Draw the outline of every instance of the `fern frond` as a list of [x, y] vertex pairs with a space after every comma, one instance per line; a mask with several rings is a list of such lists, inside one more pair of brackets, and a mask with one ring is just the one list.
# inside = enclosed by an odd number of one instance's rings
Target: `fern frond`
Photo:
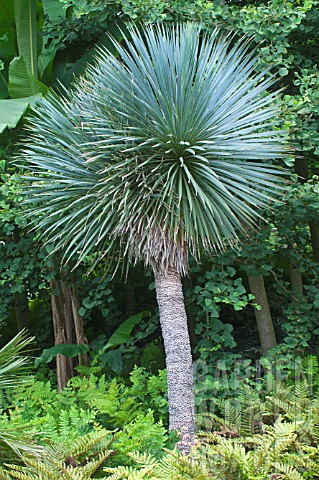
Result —
[[[69, 444], [65, 445], [61, 444], [55, 446], [47, 447], [42, 455], [38, 457], [30, 456], [32, 455], [21, 457], [26, 466], [7, 465], [8, 470], [4, 473], [8, 474], [8, 478], [12, 478], [28, 480], [38, 479], [39, 480], [86, 480], [91, 479], [93, 475], [109, 456], [112, 452], [109, 448], [114, 438], [104, 429], [92, 432], [74, 441], [73, 448], [70, 449]], [[85, 460], [83, 465], [83, 458]]]
[[0, 467], [0, 480], [11, 480], [11, 476], [10, 478], [6, 471]]
[[300, 474], [295, 468], [290, 465], [284, 464], [280, 462], [276, 462], [274, 465], [274, 473], [275, 475], [275, 471], [279, 471], [280, 473], [284, 474], [284, 479], [287, 480], [304, 480], [305, 477]]
[[176, 451], [171, 451], [162, 458], [159, 463], [159, 467], [160, 471], [164, 478], [179, 479], [188, 479], [205, 480], [210, 477], [203, 457], [202, 457], [200, 462], [195, 458], [191, 456], [185, 456]]
[[112, 475], [108, 476], [108, 480], [117, 480], [121, 479], [132, 480], [138, 480], [148, 478], [144, 475], [148, 474], [148, 472], [144, 470], [138, 470], [138, 471], [132, 467], [120, 466], [117, 467], [107, 468], [102, 469], [107, 473], [112, 473]]
[[114, 440], [114, 436], [110, 435], [110, 433], [104, 429], [99, 430], [91, 432], [88, 434], [75, 440], [72, 449], [72, 455], [76, 456], [80, 455], [92, 449], [98, 450], [99, 451], [103, 450], [108, 449]]
[[153, 455], [146, 453], [141, 453], [137, 451], [130, 453], [129, 455], [134, 461], [136, 463], [142, 467], [149, 467], [153, 469], [158, 466], [158, 461]]

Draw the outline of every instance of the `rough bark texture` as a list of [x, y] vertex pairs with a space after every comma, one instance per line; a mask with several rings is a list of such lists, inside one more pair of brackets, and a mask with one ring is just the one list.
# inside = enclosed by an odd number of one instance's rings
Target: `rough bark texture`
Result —
[[183, 452], [188, 453], [194, 440], [195, 419], [192, 357], [188, 330], [187, 319], [184, 302], [181, 279], [179, 275], [174, 268], [169, 268], [168, 272], [165, 276], [154, 268], [157, 301], [159, 306], [161, 326], [166, 356], [169, 410], [169, 428], [179, 432], [181, 437], [178, 447]]
[[[53, 322], [55, 341], [55, 345], [63, 343], [74, 343], [72, 310], [70, 291], [62, 280], [58, 281], [51, 280], [50, 284], [51, 290], [51, 299]], [[73, 359], [65, 357], [64, 355], [58, 354], [56, 358], [57, 368], [57, 380], [58, 392], [65, 388], [69, 380], [74, 376], [73, 363]], [[57, 294], [57, 289], [61, 293]]]
[[[75, 331], [76, 343], [79, 345], [88, 345], [88, 341], [85, 335], [84, 331], [83, 320], [79, 313], [80, 307], [80, 303], [78, 294], [76, 284], [77, 283], [73, 282], [71, 288], [71, 299], [73, 316]], [[81, 353], [83, 354], [78, 355], [79, 364], [81, 365], [88, 366], [89, 364], [88, 355], [85, 353]]]
[[266, 356], [269, 350], [274, 347], [277, 343], [274, 329], [270, 311], [268, 301], [267, 294], [265, 289], [264, 280], [262, 274], [257, 276], [248, 276], [249, 285], [250, 291], [255, 297], [255, 302], [262, 307], [260, 310], [254, 309], [261, 346], [261, 351], [263, 356]]

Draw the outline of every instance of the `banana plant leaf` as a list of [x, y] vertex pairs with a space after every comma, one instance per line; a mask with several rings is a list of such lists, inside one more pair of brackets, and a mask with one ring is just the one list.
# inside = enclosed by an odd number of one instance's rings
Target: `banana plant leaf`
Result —
[[88, 353], [89, 347], [85, 345], [69, 344], [58, 344], [48, 349], [44, 349], [40, 357], [35, 359], [35, 367], [37, 368], [40, 363], [47, 363], [51, 362], [56, 355], [61, 354], [67, 357], [72, 358], [80, 354]]
[[134, 326], [138, 324], [143, 318], [151, 316], [149, 311], [143, 311], [135, 315], [131, 316], [126, 320], [122, 323], [109, 339], [106, 344], [103, 348], [104, 351], [122, 344], [127, 342], [129, 339]]
[[9, 99], [0, 99], [0, 134], [7, 128], [15, 128], [21, 118], [27, 110], [29, 106], [34, 106], [40, 95], [33, 95], [25, 98]]
[[[17, 43], [18, 47], [19, 55], [24, 58], [27, 68], [36, 80], [38, 75], [37, 68], [37, 58], [38, 54], [37, 47], [37, 38], [38, 34], [37, 29], [37, 23], [36, 0], [13, 0]], [[37, 91], [32, 93], [38, 93]]]
[[44, 94], [48, 91], [48, 87], [38, 80], [36, 78], [28, 68], [27, 63], [23, 57], [16, 57], [11, 61], [9, 68], [9, 77], [8, 90], [11, 98], [21, 98], [30, 96], [38, 94]]
[[42, 3], [44, 14], [48, 16], [49, 20], [53, 22], [66, 17], [66, 8], [64, 8], [65, 4], [65, 3], [61, 2], [58, 0], [42, 0]]

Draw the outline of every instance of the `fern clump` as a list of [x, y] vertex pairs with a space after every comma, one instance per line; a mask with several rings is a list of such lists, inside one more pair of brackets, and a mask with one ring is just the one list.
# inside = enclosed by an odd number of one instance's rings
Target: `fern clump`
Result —
[[115, 438], [103, 429], [86, 435], [74, 441], [72, 450], [62, 444], [57, 445], [45, 448], [41, 455], [36, 456], [32, 455], [23, 456], [24, 466], [8, 465], [0, 473], [0, 478], [6, 479], [37, 480], [85, 480], [94, 478], [101, 466], [113, 452], [111, 446]]

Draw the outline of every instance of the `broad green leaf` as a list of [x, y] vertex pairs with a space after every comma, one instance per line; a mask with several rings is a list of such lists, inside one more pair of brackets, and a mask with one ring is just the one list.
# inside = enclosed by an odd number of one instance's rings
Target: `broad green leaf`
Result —
[[43, 10], [44, 10], [44, 14], [48, 16], [49, 20], [53, 22], [65, 17], [66, 15], [66, 9], [62, 7], [66, 5], [58, 0], [42, 0]]
[[19, 98], [28, 97], [37, 94], [44, 94], [48, 91], [48, 87], [36, 79], [32, 74], [28, 68], [26, 62], [23, 57], [16, 57], [11, 61], [9, 68], [9, 80], [8, 89], [9, 93], [12, 98]]
[[118, 374], [120, 374], [123, 366], [122, 355], [121, 351], [118, 349], [114, 350], [113, 350], [106, 352], [99, 357], [101, 361], [108, 364], [113, 371]]
[[[38, 69], [39, 75], [42, 79], [43, 81], [43, 76], [45, 71], [50, 69], [52, 72], [52, 63], [51, 63], [54, 58], [56, 53], [56, 49], [52, 48], [47, 48], [49, 49], [43, 49], [41, 53], [38, 58]], [[49, 83], [47, 80], [45, 82]]]
[[129, 340], [131, 333], [135, 325], [139, 323], [143, 318], [151, 316], [149, 311], [144, 311], [132, 316], [131, 316], [119, 326], [117, 330], [112, 334], [107, 343], [102, 350], [106, 350], [125, 343]]
[[15, 128], [17, 124], [26, 111], [29, 106], [33, 106], [39, 98], [40, 94], [28, 97], [19, 99], [6, 99], [0, 100], [0, 134], [7, 128]]
[[[38, 72], [39, 76], [43, 79], [45, 74], [46, 83], [52, 83], [52, 62], [56, 54], [59, 45], [53, 42], [52, 44], [48, 43], [49, 37], [45, 36], [43, 39], [42, 50], [38, 58]], [[66, 11], [63, 7], [63, 3], [58, 0], [43, 0], [42, 4], [44, 13], [49, 19], [52, 23], [60, 20], [66, 16]], [[68, 63], [66, 59], [64, 59], [64, 63]]]
[[[18, 44], [19, 56], [23, 57], [29, 70], [36, 80], [38, 75], [37, 68], [37, 23], [36, 0], [13, 0], [14, 8], [14, 13], [16, 26], [17, 44]], [[32, 93], [38, 93], [37, 91]]]
[[48, 349], [44, 349], [40, 357], [35, 359], [35, 367], [37, 368], [40, 363], [48, 363], [53, 360], [56, 355], [61, 354], [67, 357], [71, 358], [76, 356], [80, 354], [86, 353], [89, 351], [89, 347], [85, 345], [69, 344], [58, 344]]

